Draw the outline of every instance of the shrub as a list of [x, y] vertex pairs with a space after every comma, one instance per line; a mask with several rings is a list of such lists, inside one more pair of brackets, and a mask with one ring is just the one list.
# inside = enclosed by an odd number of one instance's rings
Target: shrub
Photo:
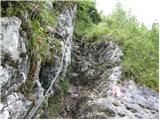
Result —
[[84, 35], [86, 35], [86, 33], [89, 33], [92, 29], [94, 25], [94, 24], [98, 24], [101, 20], [101, 18], [97, 10], [96, 11], [95, 3], [91, 1], [78, 1], [77, 3], [78, 5], [76, 15], [75, 26], [74, 33], [79, 36]]
[[110, 29], [110, 30], [113, 35], [117, 40], [122, 47], [122, 51], [124, 52], [123, 60], [122, 58], [123, 77], [126, 78], [134, 77], [137, 83], [147, 86], [154, 89], [158, 90], [158, 37], [159, 39], [158, 30], [158, 23], [153, 23], [151, 30], [147, 29], [144, 25], [145, 24], [140, 24], [135, 17], [125, 12], [120, 4], [116, 4], [118, 5], [116, 7], [112, 14], [108, 17], [106, 21], [107, 25]]

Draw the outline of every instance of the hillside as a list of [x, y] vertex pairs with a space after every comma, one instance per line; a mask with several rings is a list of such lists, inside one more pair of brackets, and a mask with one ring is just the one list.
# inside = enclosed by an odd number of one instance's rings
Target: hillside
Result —
[[159, 24], [154, 22], [151, 29], [146, 28], [144, 24], [139, 23], [136, 18], [124, 11], [119, 2], [110, 16], [106, 17], [97, 12], [94, 1], [59, 1], [49, 0], [47, 1], [1, 1], [1, 17], [0, 21], [1, 27], [0, 56], [1, 54], [0, 79], [1, 92], [0, 115], [1, 119], [7, 118], [12, 119], [27, 119], [31, 118], [44, 119], [68, 118], [81, 119], [105, 119], [126, 118], [130, 119], [137, 118], [148, 119], [152, 118], [159, 119], [159, 91], [158, 68], [159, 55], [158, 51], [159, 35]]

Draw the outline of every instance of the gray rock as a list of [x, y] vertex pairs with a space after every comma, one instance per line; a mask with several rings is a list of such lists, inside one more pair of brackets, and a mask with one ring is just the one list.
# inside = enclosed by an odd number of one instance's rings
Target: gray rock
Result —
[[[54, 38], [51, 36], [48, 49], [47, 54], [51, 58], [50, 63], [46, 62], [41, 65], [41, 61], [37, 61], [37, 65], [35, 69], [35, 75], [33, 75], [34, 86], [33, 89], [33, 95], [38, 102], [43, 98], [45, 91], [49, 87], [51, 82], [54, 78], [59, 68], [60, 64], [60, 58], [61, 56], [55, 53], [52, 57], [49, 49], [55, 47], [52, 42], [58, 37], [59, 41], [57, 40], [64, 48], [64, 55], [63, 68], [61, 72], [59, 79], [63, 79], [65, 76], [69, 65], [71, 61], [71, 52], [74, 48], [77, 57], [72, 60], [75, 62], [72, 77], [76, 84], [75, 86], [73, 85], [68, 91], [68, 95], [65, 99], [64, 97], [66, 110], [63, 114], [66, 116], [68, 112], [72, 112], [72, 117], [81, 118], [113, 119], [114, 118], [159, 118], [159, 97], [157, 93], [147, 88], [143, 87], [137, 86], [135, 82], [131, 80], [130, 81], [122, 82], [124, 84], [118, 84], [117, 81], [119, 81], [122, 73], [120, 63], [123, 55], [122, 51], [119, 46], [115, 43], [111, 41], [113, 39], [111, 35], [101, 36], [108, 41], [102, 42], [86, 45], [80, 45], [80, 43], [74, 43], [76, 47], [73, 47], [73, 22], [76, 9], [76, 6], [71, 6], [70, 8], [66, 8], [62, 10], [61, 14], [57, 17], [57, 24], [54, 31], [51, 25], [49, 29], [52, 29], [50, 33], [54, 33]], [[30, 63], [30, 59], [27, 53], [26, 45], [27, 39], [26, 33], [23, 31], [20, 37], [19, 32], [21, 21], [16, 17], [5, 17], [0, 19], [2, 30], [1, 28], [0, 35], [1, 40], [0, 43], [1, 58], [0, 75], [0, 80], [1, 94], [3, 98], [0, 104], [0, 119], [9, 118], [24, 118], [27, 114], [32, 106], [32, 102], [27, 98], [17, 91], [17, 89], [21, 84], [25, 83], [31, 66]], [[49, 10], [53, 9], [53, 6], [50, 0], [48, 0], [45, 7]], [[47, 97], [48, 97], [54, 93], [54, 89], [53, 88]], [[28, 19], [28, 11], [26, 11], [25, 19]], [[83, 89], [85, 85], [87, 89]], [[62, 53], [63, 50], [58, 50]], [[115, 91], [115, 94], [112, 92]], [[40, 116], [40, 114], [36, 116]], [[58, 118], [62, 118], [61, 116]]]
[[13, 93], [10, 95], [8, 95], [5, 102], [0, 103], [0, 106], [2, 106], [0, 110], [1, 112], [0, 117], [1, 119], [5, 119], [14, 118], [12, 119], [23, 118], [26, 114], [26, 113], [30, 107], [32, 103], [28, 100], [21, 94], [19, 93]]
[[[138, 118], [148, 119], [151, 118], [158, 118], [159, 112], [159, 102], [158, 93], [154, 92], [148, 88], [142, 87], [137, 86], [133, 80], [125, 80], [125, 82], [121, 81], [119, 85], [117, 82], [120, 81], [122, 72], [120, 64], [121, 60], [121, 56], [124, 56], [119, 46], [115, 43], [110, 41], [106, 42], [95, 43], [89, 45], [85, 45], [81, 48], [76, 48], [82, 51], [76, 55], [80, 57], [77, 62], [74, 57], [76, 65], [78, 69], [73, 70], [76, 73], [78, 73], [77, 78], [75, 75], [74, 79], [81, 81], [79, 86], [85, 86], [91, 91], [87, 94], [83, 94], [83, 97], [90, 97], [86, 101], [84, 105], [79, 106], [77, 109], [76, 114], [73, 118], [101, 119], [102, 118], [108, 119], [125, 118], [129, 119]], [[81, 90], [80, 93], [85, 93], [85, 90]], [[92, 85], [91, 89], [88, 88]], [[107, 36], [106, 39], [110, 39]], [[74, 92], [77, 93], [79, 92]]]
[[21, 21], [16, 17], [2, 17], [0, 23], [2, 28], [0, 32], [1, 36], [0, 46], [2, 54], [1, 64], [4, 66], [0, 66], [0, 76], [1, 82], [0, 80], [1, 93], [2, 97], [6, 99], [2, 100], [1, 107], [1, 111], [0, 118], [23, 118], [27, 111], [31, 106], [31, 102], [24, 97], [24, 96], [19, 93], [15, 92], [19, 86], [23, 83], [25, 83], [26, 78], [29, 70], [28, 57], [27, 55], [23, 56], [20, 55], [27, 53], [25, 41], [20, 37], [19, 32]]
[[[81, 49], [81, 54], [80, 58], [77, 63], [78, 63], [78, 71], [75, 72], [80, 73], [80, 75], [78, 75], [82, 77], [76, 78], [83, 83], [86, 84], [86, 82], [90, 84], [89, 81], [91, 82], [96, 81], [103, 78], [106, 79], [106, 77], [110, 76], [111, 77], [107, 79], [113, 79], [110, 81], [117, 81], [121, 75], [121, 68], [118, 64], [122, 61], [120, 59], [123, 54], [119, 46], [111, 41], [107, 41], [109, 42], [104, 42], [94, 43], [89, 45], [85, 45], [81, 48], [78, 49]], [[113, 75], [110, 75], [110, 71], [112, 72], [113, 68], [112, 70], [113, 67], [114, 69]], [[87, 81], [82, 81], [80, 80], [86, 80], [87, 78]]]
[[2, 93], [8, 93], [7, 89], [8, 90], [12, 85], [12, 89], [15, 84], [17, 84], [24, 83], [26, 79], [27, 73], [28, 75], [29, 66], [28, 61], [28, 57], [27, 55], [23, 56], [20, 55], [27, 53], [25, 41], [20, 37], [19, 32], [20, 27], [21, 23], [20, 19], [19, 19], [16, 17], [2, 17], [0, 23], [2, 28], [0, 32], [1, 36], [0, 46], [2, 54], [2, 58], [1, 60], [3, 67], [1, 65], [1, 83]]
[[1, 88], [10, 80], [9, 71], [5, 68], [2, 67], [4, 66], [0, 66], [0, 81], [1, 79], [0, 84], [0, 88]]
[[17, 60], [19, 57], [18, 46], [20, 37], [19, 36], [19, 30], [21, 23], [21, 21], [16, 17], [3, 17], [5, 18], [1, 18], [0, 22], [1, 26], [1, 32], [0, 30], [1, 37], [0, 46], [2, 53], [3, 56], [8, 56], [11, 58], [9, 59]]
[[[22, 84], [26, 82], [29, 71], [32, 63], [30, 63], [30, 59], [26, 47], [28, 41], [27, 37], [28, 38], [27, 34], [23, 31], [21, 31], [21, 35], [20, 37], [19, 33], [21, 22], [20, 18], [15, 17], [5, 17], [1, 18], [0, 23], [2, 28], [0, 32], [0, 39], [1, 37], [0, 46], [0, 51], [2, 51], [1, 56], [2, 56], [1, 61], [2, 66], [0, 66], [0, 77], [1, 81], [0, 82], [2, 90], [2, 94], [3, 98], [2, 102], [0, 106], [1, 111], [0, 118], [24, 118], [29, 111], [28, 111], [31, 107], [32, 106], [32, 102], [30, 101], [17, 91], [18, 87], [22, 85]], [[58, 42], [60, 43], [64, 43], [64, 55], [63, 68], [62, 73], [60, 78], [63, 79], [67, 71], [68, 65], [70, 64], [71, 58], [72, 43], [73, 25], [73, 20], [76, 9], [76, 6], [72, 6], [71, 8], [65, 8], [57, 19], [57, 25], [55, 33], [59, 34], [61, 38], [62, 39]], [[38, 102], [43, 97], [45, 90], [43, 89], [47, 89], [55, 76], [59, 68], [60, 61], [60, 57], [58, 55], [54, 55], [54, 57], [50, 62], [52, 63], [48, 65], [47, 63], [42, 65], [42, 68], [41, 65], [41, 61], [37, 61], [35, 70], [35, 74], [33, 76], [33, 92], [32, 94]], [[52, 1], [48, 0], [45, 5], [46, 9], [50, 10], [53, 9]], [[26, 19], [22, 22], [27, 22], [29, 12], [26, 10], [26, 14], [24, 15], [22, 19]], [[49, 42], [49, 48], [53, 47], [53, 44], [50, 42], [55, 40], [54, 39], [52, 35]], [[33, 2], [34, 5], [37, 2]], [[46, 54], [50, 55], [50, 53]], [[59, 51], [62, 52], [62, 50]]]
[[[159, 110], [158, 106], [159, 104], [158, 99], [158, 94], [152, 91], [147, 88], [137, 88], [137, 87], [133, 81], [128, 81], [124, 83], [124, 86], [120, 86], [125, 89], [125, 95], [121, 97], [107, 96], [109, 95], [103, 96], [100, 95], [97, 97], [92, 98], [92, 100], [88, 100], [85, 106], [80, 108], [81, 114], [79, 112], [78, 117], [79, 118], [81, 118], [83, 115], [83, 118], [92, 118], [96, 111], [99, 113], [99, 116], [95, 118], [101, 119], [99, 118], [106, 116], [105, 118], [126, 118], [131, 119], [135, 118], [150, 119], [152, 118], [157, 119], [159, 115]], [[146, 93], [151, 95], [141, 94], [145, 91], [149, 91]], [[90, 113], [90, 116], [84, 116], [85, 113]], [[104, 114], [102, 115], [100, 115], [100, 114], [103, 110]], [[110, 111], [108, 115], [108, 112], [106, 112], [105, 114], [106, 109], [108, 111], [108, 110]], [[152, 94], [152, 95], [150, 94], [151, 92]], [[153, 94], [154, 96], [154, 97], [152, 96]], [[134, 84], [129, 84], [132, 83]], [[124, 87], [126, 86], [127, 88]]]
[[[58, 41], [59, 43], [63, 42], [64, 44], [65, 45], [61, 47], [64, 47], [64, 55], [63, 68], [61, 76], [61, 80], [62, 79], [64, 78], [67, 71], [68, 65], [70, 64], [71, 58], [72, 43], [73, 27], [73, 20], [76, 8], [75, 6], [71, 9], [64, 9], [60, 15], [58, 16], [57, 20], [57, 24], [55, 29], [56, 29], [55, 33], [59, 35], [61, 40], [62, 41]], [[54, 78], [59, 68], [60, 64], [59, 56], [56, 56], [56, 54], [50, 64], [47, 63], [43, 65], [42, 66], [40, 77], [40, 81], [41, 81], [44, 88], [47, 89], [49, 86], [51, 82]], [[57, 37], [57, 35], [54, 36]], [[62, 50], [61, 51], [62, 53]]]
[[51, 2], [51, 0], [47, 0], [46, 2], [46, 6], [49, 10], [53, 10], [52, 0]]
[[[110, 41], [108, 42], [100, 44], [103, 45], [102, 48], [103, 49], [100, 49], [101, 55], [100, 53], [99, 59], [100, 63], [104, 63], [107, 62], [109, 66], [110, 65], [115, 64], [121, 62], [121, 56], [123, 56], [123, 54], [119, 46], [116, 44]], [[104, 51], [101, 50], [103, 50], [104, 48]]]

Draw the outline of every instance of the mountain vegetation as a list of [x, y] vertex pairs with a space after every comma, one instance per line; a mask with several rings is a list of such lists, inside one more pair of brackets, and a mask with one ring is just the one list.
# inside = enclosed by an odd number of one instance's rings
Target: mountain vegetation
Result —
[[136, 17], [132, 15], [131, 11], [125, 11], [120, 3], [117, 4], [111, 14], [106, 16], [98, 12], [95, 1], [91, 0], [77, 0], [69, 1], [47, 0], [45, 1], [1, 1], [1, 28], [0, 35], [2, 40], [0, 42], [1, 49], [0, 82], [1, 89], [0, 118], [4, 119], [16, 119], [23, 118], [27, 119], [36, 118], [36, 119], [61, 118], [69, 119], [74, 118], [96, 119], [131, 118], [159, 118], [159, 94], [158, 96], [159, 88], [159, 67], [159, 25], [156, 20], [149, 29], [145, 24], [138, 21]]
[[89, 45], [91, 41], [97, 42], [102, 41], [104, 40], [98, 36], [100, 35], [111, 34], [116, 40], [117, 43], [121, 46], [124, 53], [124, 55], [122, 59], [122, 65], [123, 73], [122, 80], [129, 79], [133, 79], [138, 83], [142, 85], [147, 86], [158, 91], [159, 91], [158, 72], [159, 74], [158, 67], [158, 58], [159, 54], [158, 53], [159, 33], [158, 28], [159, 30], [159, 25], [156, 21], [152, 24], [152, 28], [148, 28], [142, 23], [138, 22], [138, 21], [135, 16], [134, 16], [129, 12], [124, 11], [122, 6], [119, 2], [115, 7], [115, 8], [112, 13], [112, 14], [106, 17], [95, 10], [95, 3], [91, 1], [82, 1], [84, 2], [79, 2], [76, 16], [75, 25], [75, 35], [83, 36], [82, 41], [83, 42], [89, 42]]

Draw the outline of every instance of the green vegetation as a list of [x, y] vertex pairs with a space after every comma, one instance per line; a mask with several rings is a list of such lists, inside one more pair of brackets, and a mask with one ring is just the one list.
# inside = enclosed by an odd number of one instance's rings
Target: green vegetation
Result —
[[98, 12], [96, 8], [95, 3], [89, 0], [90, 1], [78, 1], [77, 4], [78, 4], [76, 16], [75, 22], [74, 33], [75, 37], [79, 38], [81, 41], [81, 43], [85, 43], [83, 42], [90, 44], [91, 42], [95, 42], [102, 41], [101, 36], [106, 34], [110, 33], [110, 32], [109, 28], [103, 26], [107, 26], [102, 17]]
[[49, 116], [52, 118], [58, 116], [59, 113], [61, 108], [61, 104], [63, 101], [62, 97], [65, 95], [66, 95], [67, 91], [68, 91], [69, 87], [70, 84], [68, 79], [66, 80], [67, 79], [63, 80], [60, 81], [55, 94], [49, 98], [48, 104], [48, 108]]
[[74, 31], [77, 36], [80, 36], [85, 35], [89, 33], [90, 35], [90, 32], [95, 24], [98, 24], [101, 20], [100, 16], [97, 11], [95, 5], [96, 4], [91, 1], [80, 1], [76, 3], [78, 4], [76, 16], [75, 25]]
[[[153, 23], [151, 30], [147, 28], [144, 24], [140, 24], [137, 20], [136, 17], [131, 15], [131, 14], [124, 11], [120, 3], [118, 3], [115, 9], [111, 15], [106, 18], [105, 16], [99, 14], [95, 9], [94, 3], [90, 1], [82, 1], [84, 2], [79, 2], [76, 16], [75, 25], [74, 35], [79, 37], [78, 38], [82, 40], [81, 42], [89, 44], [96, 42], [103, 41], [100, 36], [110, 33], [111, 33], [115, 40], [121, 47], [124, 54], [123, 58], [122, 59], [122, 64], [123, 72], [122, 79], [134, 78], [135, 81], [140, 84], [143, 85], [147, 86], [158, 91], [159, 91], [158, 82], [158, 43], [159, 34], [158, 30], [159, 26], [157, 22]], [[89, 13], [88, 11], [91, 8], [96, 11], [94, 12]], [[101, 19], [98, 19], [100, 15]], [[92, 14], [95, 13], [94, 15]], [[95, 16], [97, 17], [92, 17]]]
[[122, 60], [123, 76], [124, 78], [129, 77], [129, 78], [133, 76], [137, 83], [140, 83], [141, 85], [145, 85], [151, 88], [158, 90], [158, 40], [159, 36], [158, 35], [158, 23], [153, 23], [151, 30], [147, 29], [143, 24], [138, 23], [138, 22], [135, 17], [131, 15], [126, 13], [122, 8], [121, 4], [117, 4], [116, 8], [115, 9], [112, 14], [113, 15], [108, 16], [107, 21], [106, 19], [107, 25], [107, 26], [110, 30], [113, 36], [118, 39], [118, 41], [122, 47], [122, 50], [124, 54], [124, 56]]
[[48, 108], [50, 118], [51, 117], [56, 117], [58, 114], [60, 110], [61, 97], [62, 96], [58, 94], [56, 95], [55, 95], [51, 97], [50, 96]]
[[60, 84], [60, 89], [62, 92], [62, 93], [66, 94], [68, 90], [70, 85], [69, 80], [65, 80], [67, 79], [60, 81], [59, 86]]
[[[58, 116], [61, 109], [61, 104], [63, 103], [63, 99], [62, 99], [66, 94], [68, 90], [70, 85], [69, 81], [69, 77], [68, 79], [61, 80], [59, 83], [57, 88], [54, 89], [56, 89], [54, 95], [49, 97], [48, 100], [49, 101], [45, 100], [42, 105], [38, 111], [39, 115], [40, 113], [40, 118], [43, 118], [41, 119], [45, 118], [45, 114], [47, 114], [50, 119], [51, 117], [51, 119], [56, 117]], [[46, 113], [43, 112], [45, 111]]]
[[46, 59], [46, 52], [48, 48], [49, 42], [49, 41], [52, 42], [50, 38], [51, 34], [46, 28], [49, 26], [50, 28], [54, 29], [54, 27], [56, 23], [56, 16], [54, 15], [54, 11], [50, 10], [49, 9], [46, 3], [46, 1], [2, 1], [1, 3], [2, 7], [1, 12], [2, 12], [2, 16], [14, 16], [18, 17], [21, 21], [21, 28], [20, 32], [25, 31], [27, 35], [27, 47], [30, 59], [31, 67], [27, 79], [26, 83], [21, 86], [20, 87], [21, 92], [26, 95], [31, 93], [34, 83], [34, 77], [37, 66], [37, 62], [35, 61], [38, 61]]
[[37, 51], [36, 51], [40, 56], [44, 58], [46, 56], [44, 56], [48, 46], [48, 39], [50, 35], [46, 30], [47, 26], [51, 26], [53, 29], [56, 22], [56, 17], [53, 11], [52, 11], [48, 9], [45, 1], [18, 1], [4, 1], [0, 4], [2, 4], [2, 8], [1, 13], [2, 11], [2, 16], [16, 16], [21, 19], [22, 23], [22, 30], [26, 32], [27, 34], [29, 47], [30, 51], [31, 51], [36, 48]]

